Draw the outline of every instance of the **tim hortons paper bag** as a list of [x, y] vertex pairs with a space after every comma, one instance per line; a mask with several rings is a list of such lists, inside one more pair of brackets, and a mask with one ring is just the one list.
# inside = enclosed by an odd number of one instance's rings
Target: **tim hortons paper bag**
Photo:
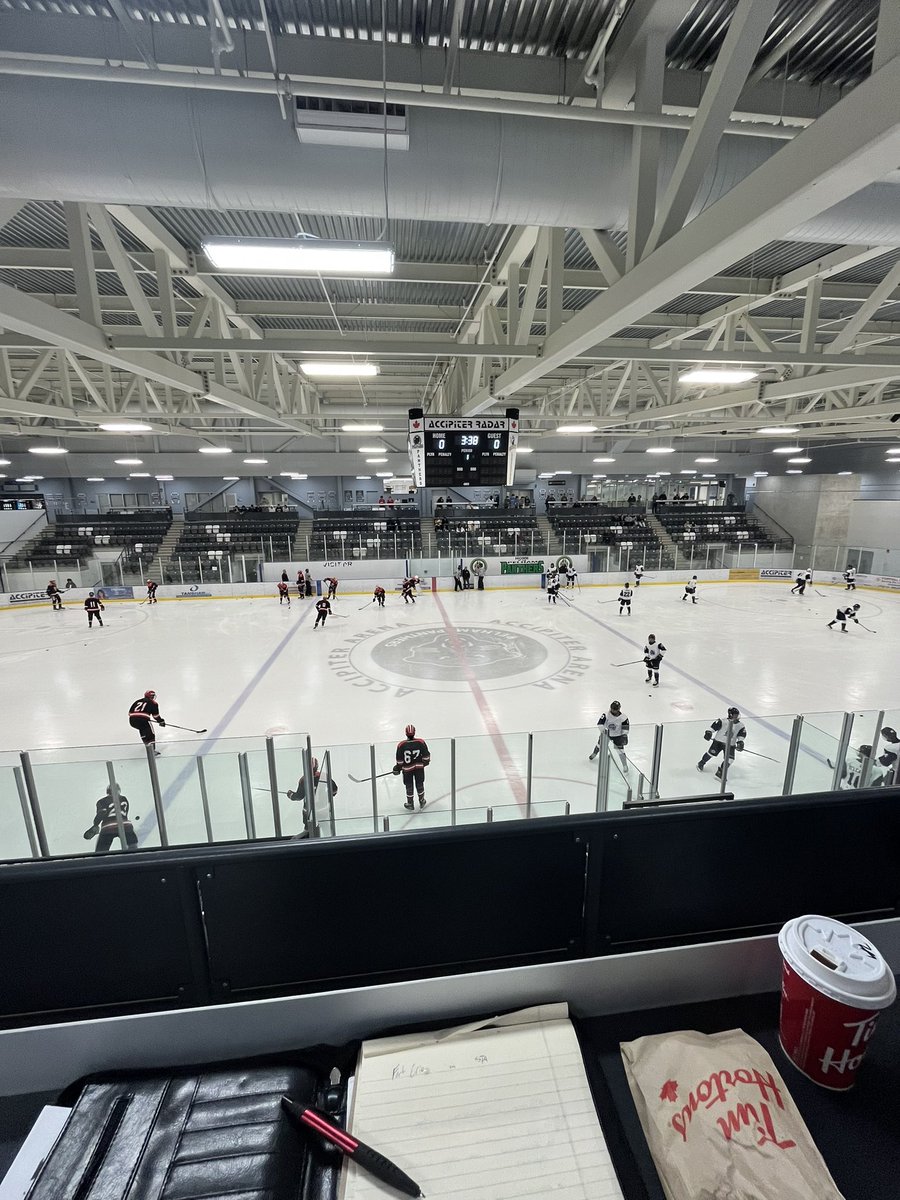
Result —
[[620, 1046], [631, 1091], [667, 1200], [843, 1200], [782, 1079], [765, 1049], [740, 1029], [709, 1035], [689, 1030], [641, 1038]]

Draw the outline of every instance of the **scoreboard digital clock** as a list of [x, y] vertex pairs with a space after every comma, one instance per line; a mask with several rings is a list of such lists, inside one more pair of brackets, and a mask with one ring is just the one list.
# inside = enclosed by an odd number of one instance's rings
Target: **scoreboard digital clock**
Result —
[[409, 410], [409, 451], [414, 479], [417, 486], [448, 488], [455, 486], [496, 486], [511, 484], [515, 468], [515, 450], [518, 438], [518, 410], [510, 410], [505, 417], [425, 417], [420, 410]]

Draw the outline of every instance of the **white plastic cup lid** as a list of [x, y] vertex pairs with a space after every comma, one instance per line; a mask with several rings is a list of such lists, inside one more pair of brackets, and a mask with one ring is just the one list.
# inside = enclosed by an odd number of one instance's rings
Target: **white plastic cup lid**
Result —
[[786, 962], [805, 982], [828, 997], [852, 1007], [867, 1009], [887, 1008], [896, 998], [896, 984], [893, 974], [879, 951], [859, 932], [837, 920], [819, 915], [804, 915], [786, 923], [778, 935], [779, 948]]

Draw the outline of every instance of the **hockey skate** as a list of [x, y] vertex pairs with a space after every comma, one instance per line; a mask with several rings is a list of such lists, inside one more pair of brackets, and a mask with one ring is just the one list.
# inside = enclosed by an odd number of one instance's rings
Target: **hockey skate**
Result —
[[419, 803], [419, 808], [421, 809], [425, 807], [427, 802], [423, 794], [418, 797]]
[[403, 806], [405, 810], [414, 811], [414, 805], [412, 801], [406, 801]]

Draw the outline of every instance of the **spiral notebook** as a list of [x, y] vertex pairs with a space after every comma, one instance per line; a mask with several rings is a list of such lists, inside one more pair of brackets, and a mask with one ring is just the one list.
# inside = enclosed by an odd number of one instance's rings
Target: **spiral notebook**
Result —
[[[622, 1200], [622, 1194], [595, 1109], [576, 1036], [565, 1003], [527, 1009], [492, 1020], [449, 1030], [363, 1042], [354, 1083], [348, 1125], [356, 1136], [385, 1155], [417, 1182], [427, 1200], [518, 1200], [522, 1197], [553, 1195], [554, 1200]], [[342, 1177], [341, 1200], [380, 1200], [397, 1194], [348, 1161]]]

